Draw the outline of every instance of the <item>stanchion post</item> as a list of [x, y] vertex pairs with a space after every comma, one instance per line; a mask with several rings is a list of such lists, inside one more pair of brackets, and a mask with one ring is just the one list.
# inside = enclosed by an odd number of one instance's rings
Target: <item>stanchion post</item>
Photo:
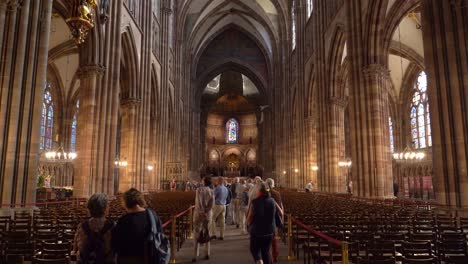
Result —
[[171, 253], [170, 262], [171, 264], [175, 264], [176, 262], [176, 250], [177, 252], [176, 245], [176, 228], [177, 222], [176, 224], [177, 219], [174, 215], [172, 219], [171, 234], [171, 241], [170, 239], [171, 245]]
[[192, 239], [193, 237], [193, 231], [192, 233], [193, 229], [193, 208], [192, 206], [189, 210], [188, 219], [189, 226], [188, 235], [188, 239]]
[[346, 242], [342, 242], [342, 263], [345, 264], [349, 264], [349, 256], [348, 243]]
[[287, 215], [288, 219], [288, 227], [287, 234], [288, 252], [288, 260], [293, 260], [295, 259], [293, 251], [292, 239], [293, 237], [292, 222], [292, 218], [291, 214], [289, 214]]

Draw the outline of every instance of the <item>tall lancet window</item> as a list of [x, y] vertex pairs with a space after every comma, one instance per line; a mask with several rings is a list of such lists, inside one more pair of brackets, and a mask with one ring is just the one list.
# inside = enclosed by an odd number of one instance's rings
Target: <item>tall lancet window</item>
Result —
[[414, 92], [411, 105], [410, 116], [411, 132], [413, 143], [413, 147], [416, 149], [430, 147], [432, 146], [429, 106], [427, 92], [427, 77], [424, 71], [420, 73], [414, 87]]
[[77, 116], [79, 109], [79, 99], [76, 104], [74, 115], [72, 120], [71, 129], [70, 146], [70, 150], [71, 152], [75, 152], [76, 150], [76, 146], [77, 128]]
[[236, 119], [232, 118], [228, 120], [226, 124], [226, 130], [227, 136], [226, 134], [227, 142], [227, 143], [232, 144], [234, 144], [238, 142], [239, 123], [238, 123]]
[[393, 123], [391, 117], [389, 117], [389, 130], [390, 146], [390, 152], [393, 153], [394, 153], [394, 132]]
[[307, 16], [309, 19], [311, 15], [313, 10], [313, 0], [307, 0]]
[[54, 114], [53, 107], [53, 103], [51, 93], [51, 87], [49, 83], [47, 83], [44, 93], [42, 112], [40, 132], [40, 150], [48, 150], [52, 148], [53, 136], [53, 118]]
[[294, 0], [292, 1], [291, 16], [291, 27], [292, 49], [293, 51], [296, 47], [296, 36], [297, 38], [296, 29], [296, 11], [295, 13], [296, 5], [296, 1]]

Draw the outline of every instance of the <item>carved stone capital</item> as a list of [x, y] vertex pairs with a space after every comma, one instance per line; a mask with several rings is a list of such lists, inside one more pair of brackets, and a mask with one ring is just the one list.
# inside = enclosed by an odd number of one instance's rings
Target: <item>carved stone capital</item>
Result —
[[339, 97], [331, 97], [328, 102], [329, 102], [330, 105], [335, 105], [340, 107], [345, 108], [348, 103], [346, 99]]
[[172, 9], [167, 7], [163, 7], [162, 10], [162, 12], [166, 14], [171, 15], [173, 11], [172, 10]]
[[131, 108], [139, 106], [141, 103], [141, 99], [135, 98], [125, 98], [121, 100], [121, 104], [122, 108]]
[[369, 79], [378, 78], [386, 78], [390, 79], [390, 71], [384, 65], [380, 64], [371, 64], [367, 65], [363, 70], [364, 76]]
[[0, 3], [0, 9], [4, 9], [2, 8], [6, 7], [8, 11], [15, 11], [21, 7], [21, 1], [19, 0], [8, 0], [6, 1], [2, 1], [2, 3]]
[[80, 78], [86, 78], [91, 77], [95, 75], [100, 75], [102, 76], [105, 72], [106, 68], [104, 66], [100, 65], [86, 65], [80, 67], [77, 72], [77, 76]]

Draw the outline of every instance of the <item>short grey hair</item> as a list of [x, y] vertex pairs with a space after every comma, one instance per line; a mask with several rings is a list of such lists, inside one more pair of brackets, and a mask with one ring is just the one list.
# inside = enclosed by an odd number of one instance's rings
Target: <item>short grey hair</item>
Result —
[[275, 183], [274, 179], [270, 178], [269, 178], [265, 180], [266, 184], [271, 188], [269, 189], [273, 189], [275, 187]]
[[108, 204], [108, 202], [107, 195], [103, 193], [97, 193], [92, 195], [89, 199], [87, 203], [87, 207], [89, 211], [91, 217], [95, 218], [99, 218], [105, 216], [106, 211]]

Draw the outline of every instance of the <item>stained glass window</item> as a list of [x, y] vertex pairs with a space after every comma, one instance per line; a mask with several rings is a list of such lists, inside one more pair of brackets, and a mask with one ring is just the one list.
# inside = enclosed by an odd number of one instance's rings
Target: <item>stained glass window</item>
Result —
[[54, 114], [53, 109], [53, 105], [51, 93], [51, 89], [50, 84], [47, 84], [44, 93], [42, 113], [41, 119], [40, 136], [40, 150], [48, 150], [52, 148], [53, 136], [53, 116]]
[[228, 120], [227, 124], [226, 122], [227, 139], [227, 143], [233, 144], [238, 142], [238, 135], [239, 125], [236, 119], [232, 118]]
[[391, 117], [389, 117], [389, 126], [390, 142], [390, 150], [392, 154], [394, 151], [394, 136], [393, 132], [394, 134], [393, 123]]
[[431, 130], [430, 125], [430, 120], [429, 105], [427, 93], [427, 76], [425, 72], [421, 72], [415, 84], [414, 89], [414, 93], [410, 110], [410, 116], [411, 134], [413, 142], [413, 147], [416, 149], [430, 147], [432, 146]]
[[294, 50], [296, 46], [296, 15], [295, 11], [296, 7], [296, 1], [294, 1], [292, 2], [291, 15], [291, 19], [292, 29], [291, 27], [292, 49]]
[[313, 10], [313, 0], [307, 0], [307, 16], [309, 19], [311, 15]]
[[75, 112], [72, 120], [71, 129], [70, 146], [70, 150], [71, 152], [75, 152], [76, 150], [76, 144], [77, 126], [77, 116], [79, 108], [79, 99], [76, 104]]

